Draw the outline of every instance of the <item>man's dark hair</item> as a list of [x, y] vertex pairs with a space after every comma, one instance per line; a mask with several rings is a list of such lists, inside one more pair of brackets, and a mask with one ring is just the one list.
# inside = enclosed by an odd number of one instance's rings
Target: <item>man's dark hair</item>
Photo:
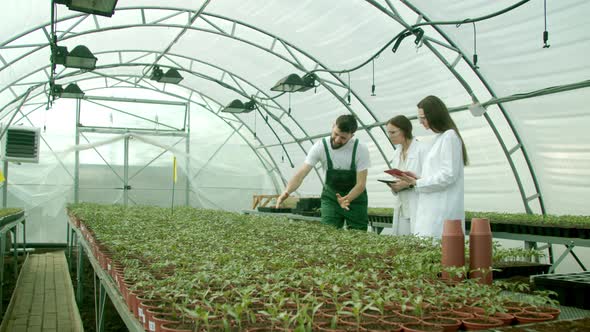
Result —
[[336, 125], [340, 131], [353, 134], [357, 131], [358, 126], [356, 118], [352, 115], [340, 115], [336, 120]]

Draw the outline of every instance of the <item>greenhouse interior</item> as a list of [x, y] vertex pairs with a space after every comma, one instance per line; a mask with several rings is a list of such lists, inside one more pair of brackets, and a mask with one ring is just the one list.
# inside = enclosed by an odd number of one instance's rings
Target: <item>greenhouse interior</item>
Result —
[[590, 189], [590, 60], [590, 1], [580, 0], [427, 1], [423, 0], [258, 1], [205, 0], [5, 0], [0, 42], [0, 133], [2, 200], [0, 231], [1, 331], [570, 331], [590, 331]]

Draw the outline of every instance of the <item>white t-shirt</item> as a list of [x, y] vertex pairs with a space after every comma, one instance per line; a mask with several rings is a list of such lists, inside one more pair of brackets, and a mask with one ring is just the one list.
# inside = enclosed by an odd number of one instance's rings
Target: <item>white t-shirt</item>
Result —
[[[326, 141], [334, 169], [346, 170], [350, 170], [352, 156], [354, 145], [358, 139], [351, 139], [343, 146], [336, 150], [332, 149], [329, 136]], [[324, 170], [327, 170], [327, 159], [322, 139], [319, 139], [312, 147], [309, 151], [305, 160], [305, 163], [313, 167], [320, 161]], [[370, 166], [370, 159], [369, 150], [366, 145], [359, 141], [356, 153], [356, 171], [359, 172], [368, 169]]]

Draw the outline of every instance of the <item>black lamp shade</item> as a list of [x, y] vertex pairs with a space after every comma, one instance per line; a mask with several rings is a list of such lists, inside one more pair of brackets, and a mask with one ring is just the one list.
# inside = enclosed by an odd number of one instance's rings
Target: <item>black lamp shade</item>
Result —
[[97, 59], [87, 47], [83, 45], [79, 45], [74, 48], [66, 57], [64, 65], [69, 68], [76, 68], [92, 70], [95, 69], [96, 65]]
[[56, 46], [52, 48], [51, 61], [52, 63], [57, 64], [64, 65], [66, 61], [67, 53], [68, 55], [67, 47], [60, 46]]
[[177, 70], [173, 68], [170, 68], [163, 76], [162, 75], [158, 81], [158, 82], [163, 83], [169, 83], [178, 84], [179, 82], [183, 80], [183, 78]]
[[229, 103], [225, 108], [223, 108], [221, 112], [230, 113], [246, 113], [250, 112], [255, 109], [255, 102], [253, 101], [249, 101], [245, 103], [237, 99], [236, 99]]
[[277, 82], [271, 89], [271, 91], [286, 92], [294, 92], [299, 91], [304, 88], [305, 88], [305, 84], [303, 80], [299, 75], [295, 74], [290, 74]]
[[315, 87], [315, 85], [316, 75], [312, 73], [308, 74], [306, 74], [302, 79], [303, 83], [303, 87], [300, 89], [296, 91], [300, 92], [303, 92]]
[[114, 14], [114, 10], [118, 0], [55, 0], [56, 3], [64, 4], [67, 5], [70, 10], [78, 11], [87, 13], [92, 14], [110, 17]]
[[75, 83], [70, 83], [61, 93], [61, 98], [83, 98], [85, 94]]
[[62, 85], [58, 84], [52, 84], [50, 87], [50, 92], [52, 96], [57, 97], [61, 97], [62, 92], [63, 94], [63, 89]]
[[150, 77], [151, 80], [154, 80], [159, 82], [163, 75], [163, 73], [162, 69], [158, 66], [154, 66], [152, 73]]

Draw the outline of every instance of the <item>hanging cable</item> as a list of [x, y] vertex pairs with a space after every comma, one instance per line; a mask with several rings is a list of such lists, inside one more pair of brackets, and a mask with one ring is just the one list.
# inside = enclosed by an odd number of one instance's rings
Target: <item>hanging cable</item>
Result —
[[544, 27], [545, 29], [543, 33], [543, 41], [544, 45], [543, 48], [548, 48], [550, 47], [549, 43], [548, 45], [549, 33], [547, 29], [547, 0], [544, 0]]
[[371, 92], [371, 96], [376, 96], [375, 91], [375, 59], [373, 59], [372, 64], [372, 83]]
[[347, 97], [348, 105], [351, 105], [351, 89], [350, 76], [350, 72], [346, 73], [348, 74], [348, 92]]
[[[349, 69], [339, 70], [334, 70], [326, 68], [324, 69], [317, 69], [310, 71], [310, 73], [321, 72], [328, 72], [334, 74], [348, 73], [363, 67], [377, 57], [394, 42], [396, 43], [391, 51], [395, 51], [401, 42], [400, 38], [404, 38], [413, 34], [417, 37], [414, 43], [419, 44], [421, 37], [425, 32], [417, 27], [424, 26], [456, 25], [458, 26], [469, 23], [483, 21], [498, 16], [515, 9], [531, 0], [523, 0], [503, 9], [493, 13], [471, 19], [469, 18], [461, 20], [445, 21], [434, 21], [417, 23], [404, 29], [368, 59], [360, 64]], [[403, 0], [400, 2], [404, 3], [408, 1]]]
[[257, 137], [256, 130], [257, 132], [256, 123], [256, 117], [257, 119], [256, 115], [257, 111], [255, 108], [254, 113], [254, 127], [253, 136], [256, 141]]
[[289, 101], [288, 114], [290, 117], [291, 113], [291, 93], [289, 93]]
[[44, 114], [43, 127], [43, 131], [45, 134], [46, 130], [47, 118], [48, 108], [46, 108]]
[[474, 21], [473, 24], [473, 36], [474, 48], [473, 61], [473, 65], [475, 69], [479, 69], [479, 67], [477, 64], [478, 60], [477, 49], [477, 45], [476, 38], [477, 40], [476, 33], [476, 26]]

